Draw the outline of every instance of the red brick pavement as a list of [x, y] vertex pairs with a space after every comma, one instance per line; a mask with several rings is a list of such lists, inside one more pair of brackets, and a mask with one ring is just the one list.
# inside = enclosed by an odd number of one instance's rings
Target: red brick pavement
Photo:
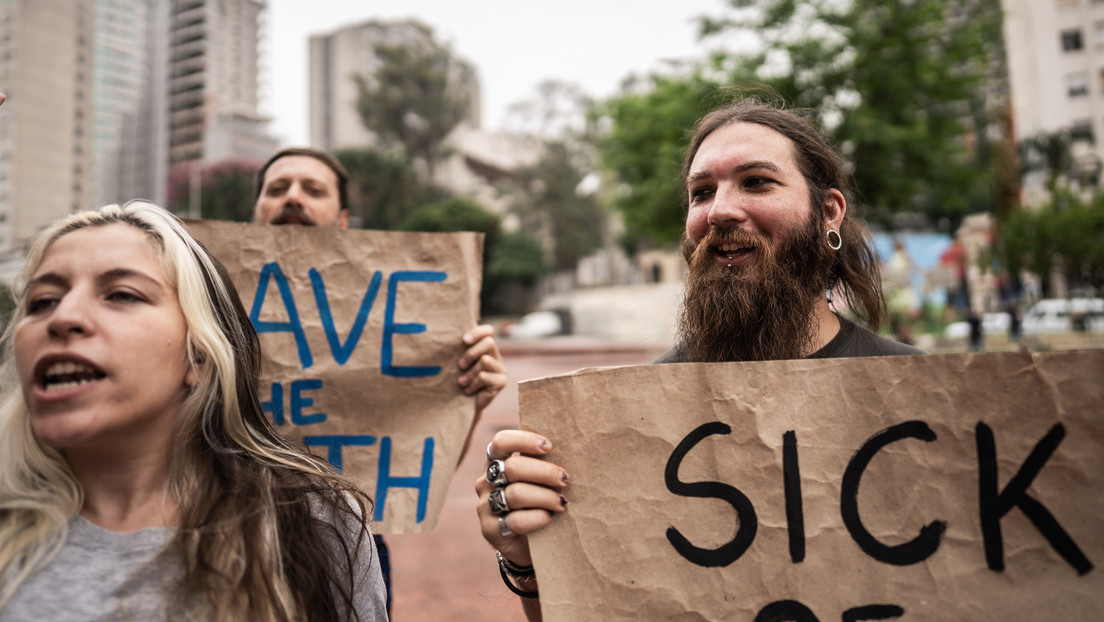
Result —
[[524, 620], [519, 600], [502, 583], [492, 549], [482, 538], [475, 510], [474, 482], [485, 466], [484, 449], [496, 431], [517, 426], [518, 401], [517, 382], [521, 380], [569, 372], [579, 368], [647, 363], [660, 353], [652, 348], [611, 348], [590, 344], [546, 342], [532, 347], [503, 341], [501, 345], [509, 377], [508, 386], [488, 408], [476, 428], [471, 445], [451, 484], [436, 528], [428, 533], [387, 536], [393, 567], [393, 621], [398, 622], [474, 621], [513, 622]]

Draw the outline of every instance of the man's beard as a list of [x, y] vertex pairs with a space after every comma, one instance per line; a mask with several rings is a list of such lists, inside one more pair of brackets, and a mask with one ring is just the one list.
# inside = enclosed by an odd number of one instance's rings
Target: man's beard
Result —
[[[677, 339], [684, 361], [707, 362], [796, 359], [808, 355], [817, 336], [816, 306], [825, 294], [829, 256], [816, 217], [811, 215], [806, 223], [792, 231], [776, 250], [764, 235], [734, 230], [712, 229], [696, 248], [684, 239], [683, 251], [689, 263], [684, 299], [679, 316]], [[756, 249], [753, 261], [743, 266], [729, 267], [717, 262], [716, 247], [726, 243]]]
[[317, 226], [317, 224], [305, 211], [301, 206], [285, 203], [278, 214], [269, 221], [269, 224], [282, 225], [288, 225]]

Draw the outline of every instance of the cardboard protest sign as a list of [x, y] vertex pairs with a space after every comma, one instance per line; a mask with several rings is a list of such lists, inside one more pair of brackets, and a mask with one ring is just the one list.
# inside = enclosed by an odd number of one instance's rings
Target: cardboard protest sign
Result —
[[374, 530], [384, 533], [420, 532], [433, 528], [464, 443], [474, 421], [475, 403], [457, 387], [458, 360], [464, 348], [460, 337], [477, 322], [481, 273], [482, 235], [474, 233], [409, 233], [259, 225], [209, 221], [189, 221], [188, 227], [227, 267], [260, 338], [264, 357], [261, 397], [265, 409], [288, 437], [302, 442], [361, 483], [374, 500]]
[[545, 621], [614, 620], [967, 620], [976, 621], [1100, 619], [1104, 603], [1104, 351], [1038, 354], [981, 354], [714, 364], [659, 365], [589, 370], [520, 384], [521, 427], [548, 435], [554, 446], [549, 458], [570, 474], [567, 510], [530, 539]]

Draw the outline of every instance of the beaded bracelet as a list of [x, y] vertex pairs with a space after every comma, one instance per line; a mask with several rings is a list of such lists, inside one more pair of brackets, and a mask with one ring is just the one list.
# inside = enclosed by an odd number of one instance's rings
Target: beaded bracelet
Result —
[[523, 598], [539, 598], [538, 590], [524, 590], [514, 584], [510, 579], [517, 580], [531, 580], [535, 579], [535, 572], [533, 566], [520, 566], [505, 558], [500, 552], [496, 550], [496, 556], [498, 560], [500, 569], [500, 574], [507, 587], [514, 593]]

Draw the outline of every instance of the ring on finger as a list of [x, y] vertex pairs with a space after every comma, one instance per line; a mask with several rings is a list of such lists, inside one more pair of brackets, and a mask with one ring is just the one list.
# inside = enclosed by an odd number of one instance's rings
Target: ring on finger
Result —
[[510, 508], [506, 499], [505, 492], [505, 488], [500, 486], [493, 489], [488, 498], [489, 508], [494, 515], [502, 515], [509, 512]]
[[500, 534], [503, 538], [510, 538], [515, 536], [516, 534], [510, 527], [508, 523], [508, 513], [498, 517], [498, 527]]
[[489, 465], [486, 472], [486, 478], [489, 483], [497, 487], [505, 486], [508, 482], [505, 471], [505, 464], [504, 460], [494, 460]]

